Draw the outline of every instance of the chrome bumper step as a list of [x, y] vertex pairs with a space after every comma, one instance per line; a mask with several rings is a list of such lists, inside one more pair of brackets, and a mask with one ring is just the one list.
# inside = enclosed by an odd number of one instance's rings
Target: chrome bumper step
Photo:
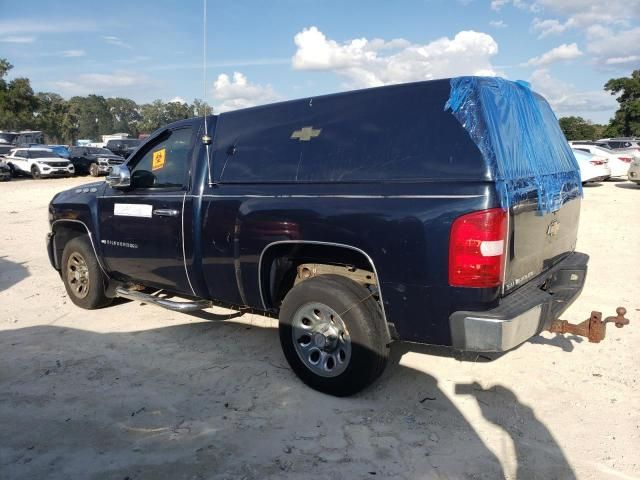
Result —
[[211, 307], [213, 303], [207, 300], [201, 300], [181, 302], [160, 298], [153, 295], [134, 290], [129, 290], [122, 287], [117, 287], [115, 291], [117, 296], [131, 300], [156, 305], [169, 310], [185, 313], [193, 312]]

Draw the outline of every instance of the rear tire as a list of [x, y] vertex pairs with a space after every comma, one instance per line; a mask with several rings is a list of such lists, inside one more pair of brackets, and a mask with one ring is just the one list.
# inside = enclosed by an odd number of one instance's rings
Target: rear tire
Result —
[[75, 305], [85, 309], [95, 309], [109, 305], [113, 300], [105, 295], [105, 288], [106, 280], [96, 258], [92, 247], [87, 236], [74, 237], [67, 243], [63, 251], [61, 266], [61, 274], [68, 296]]
[[383, 371], [388, 361], [390, 338], [380, 305], [366, 288], [345, 277], [334, 275], [323, 275], [303, 281], [288, 292], [281, 306], [279, 317], [279, 330], [281, 345], [285, 356], [292, 369], [301, 380], [318, 391], [337, 396], [347, 396], [357, 393], [375, 381]]

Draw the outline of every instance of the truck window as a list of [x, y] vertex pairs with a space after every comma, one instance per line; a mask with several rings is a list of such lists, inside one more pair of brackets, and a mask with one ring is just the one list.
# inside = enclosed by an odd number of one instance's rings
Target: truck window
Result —
[[224, 113], [218, 118], [214, 143], [214, 177], [223, 183], [406, 181], [438, 178], [475, 179], [485, 177], [486, 166], [477, 147], [454, 116], [444, 111], [444, 105], [449, 97], [450, 85], [448, 81], [439, 81], [428, 84], [398, 87], [380, 90], [375, 89], [313, 98]]
[[165, 137], [160, 141], [147, 147], [146, 151], [138, 161], [134, 160], [134, 165], [129, 165], [131, 169], [132, 184], [134, 188], [155, 188], [182, 187], [187, 185], [192, 132], [192, 128], [182, 128], [171, 132], [169, 137]]

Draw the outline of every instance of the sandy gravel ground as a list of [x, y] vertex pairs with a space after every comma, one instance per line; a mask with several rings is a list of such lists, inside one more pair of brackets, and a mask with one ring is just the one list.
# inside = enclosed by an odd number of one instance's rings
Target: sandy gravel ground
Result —
[[593, 345], [578, 338], [544, 335], [495, 360], [457, 355], [447, 350], [423, 346], [395, 345], [394, 361], [374, 386], [354, 398], [336, 399], [307, 389], [288, 369], [280, 350], [273, 320], [214, 308], [200, 315], [179, 314], [124, 301], [104, 310], [89, 312], [73, 307], [56, 272], [49, 266], [43, 242], [47, 229], [47, 203], [55, 192], [89, 181], [77, 179], [23, 180], [0, 184], [0, 479], [218, 479], [303, 478], [339, 479], [380, 478], [435, 479], [555, 478], [618, 479], [640, 478], [640, 269], [640, 187], [614, 181], [585, 189], [578, 248], [591, 255], [590, 272], [584, 293], [563, 317], [572, 321], [583, 320], [595, 308], [610, 316], [618, 305], [626, 306], [633, 325], [623, 330], [609, 328], [605, 342]]

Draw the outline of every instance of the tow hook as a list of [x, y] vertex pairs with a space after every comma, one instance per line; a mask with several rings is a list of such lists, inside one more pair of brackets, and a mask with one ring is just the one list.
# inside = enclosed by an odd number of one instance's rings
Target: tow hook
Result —
[[626, 310], [624, 307], [619, 307], [615, 310], [617, 315], [608, 317], [603, 321], [601, 312], [596, 311], [592, 311], [590, 318], [578, 324], [573, 324], [565, 320], [557, 320], [553, 321], [548, 329], [549, 332], [564, 334], [568, 333], [589, 338], [588, 339], [590, 343], [598, 343], [605, 338], [607, 323], [614, 323], [617, 328], [621, 328], [629, 324], [629, 320], [625, 318]]

